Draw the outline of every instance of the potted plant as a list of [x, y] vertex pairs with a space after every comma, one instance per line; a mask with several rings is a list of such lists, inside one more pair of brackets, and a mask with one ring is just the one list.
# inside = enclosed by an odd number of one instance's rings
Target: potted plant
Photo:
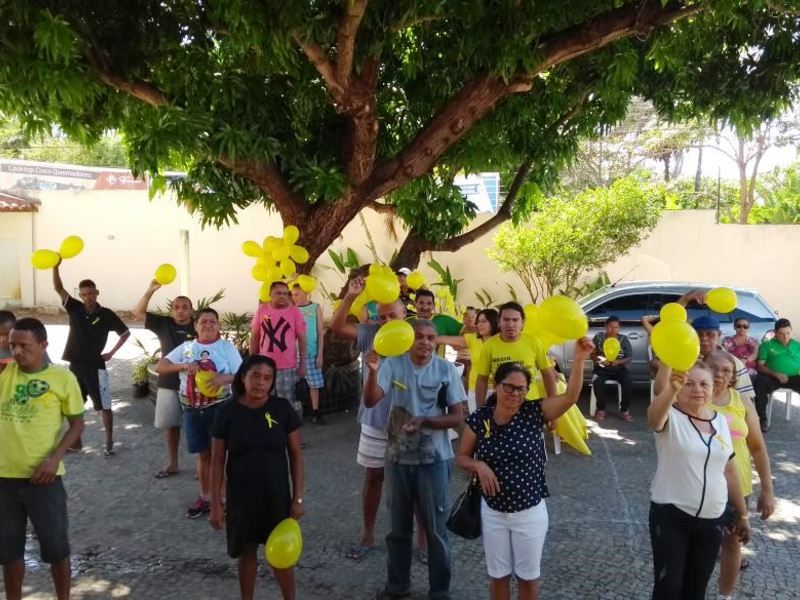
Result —
[[148, 352], [146, 348], [138, 338], [134, 340], [136, 344], [142, 351], [142, 356], [134, 362], [131, 373], [131, 381], [134, 388], [134, 398], [141, 398], [147, 396], [149, 392], [149, 368], [157, 362], [160, 354], [160, 347], [152, 352]]

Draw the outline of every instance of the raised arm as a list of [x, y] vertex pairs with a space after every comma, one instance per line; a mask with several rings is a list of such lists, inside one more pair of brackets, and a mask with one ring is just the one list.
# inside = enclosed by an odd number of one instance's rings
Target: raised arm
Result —
[[694, 301], [699, 305], [705, 305], [707, 291], [699, 289], [695, 289], [687, 292], [675, 301], [686, 308], [690, 302]]
[[377, 378], [377, 374], [379, 366], [379, 356], [375, 351], [371, 351], [364, 354], [364, 359], [368, 369], [366, 381], [364, 385], [363, 396], [364, 405], [368, 408], [375, 406], [385, 395], [385, 391], [378, 385]]
[[356, 277], [349, 282], [347, 290], [338, 308], [335, 310], [331, 324], [331, 329], [340, 337], [351, 340], [356, 340], [358, 337], [358, 330], [357, 325], [348, 321], [348, 315], [355, 299], [365, 289], [365, 280], [361, 277]]
[[133, 309], [132, 313], [135, 321], [144, 321], [149, 303], [154, 293], [162, 286], [156, 280], [152, 280], [149, 285], [144, 294]]
[[660, 317], [656, 315], [652, 315], [648, 316], [643, 316], [641, 320], [642, 327], [644, 328], [649, 337], [651, 336], [656, 322]]
[[52, 269], [53, 277], [53, 285], [55, 290], [61, 299], [62, 305], [66, 302], [69, 297], [69, 293], [65, 289], [63, 285], [59, 270], [62, 259], [60, 259], [57, 265]]
[[682, 372], [673, 372], [671, 368], [662, 364], [659, 370], [658, 377], [662, 377], [662, 371], [669, 376], [669, 384], [664, 386], [657, 394], [655, 398], [649, 406], [647, 414], [649, 427], [658, 432], [662, 431], [667, 421], [669, 411], [675, 400], [678, 391], [685, 385], [687, 378], [687, 374]]
[[552, 421], [556, 419], [566, 412], [578, 400], [583, 384], [584, 361], [589, 357], [594, 347], [593, 343], [587, 338], [583, 338], [575, 342], [575, 351], [574, 360], [568, 383], [567, 388], [564, 394], [550, 396], [542, 400], [542, 411], [546, 421]]

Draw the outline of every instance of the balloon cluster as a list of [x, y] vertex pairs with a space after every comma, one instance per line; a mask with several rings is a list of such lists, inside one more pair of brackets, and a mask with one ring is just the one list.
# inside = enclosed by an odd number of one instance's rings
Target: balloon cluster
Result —
[[576, 340], [585, 336], [588, 330], [588, 320], [580, 306], [571, 298], [561, 295], [555, 295], [544, 300], [540, 306], [530, 304], [524, 307], [525, 321], [523, 332], [537, 339], [546, 351], [553, 345], [561, 344], [568, 340]]
[[[305, 264], [309, 259], [309, 253], [305, 248], [296, 244], [300, 234], [297, 226], [289, 225], [284, 228], [283, 237], [267, 236], [261, 245], [254, 241], [245, 241], [242, 246], [243, 253], [257, 260], [251, 270], [251, 274], [255, 280], [263, 282], [259, 293], [259, 299], [266, 302], [269, 298], [269, 289], [271, 284], [276, 281], [281, 281], [296, 274], [298, 264]], [[306, 275], [299, 275], [296, 280], [302, 289], [307, 292], [311, 292], [316, 286], [316, 281], [313, 277]]]
[[678, 371], [686, 371], [694, 365], [699, 355], [699, 339], [697, 333], [687, 321], [687, 314], [685, 308], [677, 303], [668, 303], [661, 308], [660, 315], [660, 321], [653, 329], [651, 336], [651, 343], [653, 350], [660, 361], [664, 364]]
[[37, 269], [43, 270], [50, 269], [56, 266], [61, 259], [71, 259], [78, 255], [84, 248], [84, 242], [80, 237], [72, 235], [64, 239], [61, 244], [58, 252], [47, 249], [41, 249], [34, 252], [31, 256], [31, 263]]
[[364, 290], [355, 298], [350, 311], [354, 316], [359, 317], [362, 309], [369, 302], [373, 300], [381, 304], [389, 304], [399, 299], [400, 289], [396, 275], [390, 266], [374, 263], [370, 266]]

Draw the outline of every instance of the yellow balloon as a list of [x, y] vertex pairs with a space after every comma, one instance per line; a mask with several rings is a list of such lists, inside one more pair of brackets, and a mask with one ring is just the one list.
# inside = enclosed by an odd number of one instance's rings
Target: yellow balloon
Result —
[[293, 245], [290, 249], [290, 257], [298, 264], [305, 264], [309, 259], [309, 255], [308, 251], [304, 248], [300, 246]]
[[556, 336], [566, 339], [580, 339], [588, 332], [588, 320], [579, 305], [569, 297], [561, 295], [555, 295], [546, 299], [539, 308], [539, 318], [542, 328]]
[[541, 345], [544, 351], [547, 352], [553, 346], [563, 344], [567, 339], [555, 335], [548, 331], [540, 330], [532, 335]]
[[212, 382], [215, 376], [215, 372], [205, 371], [200, 371], [195, 374], [195, 383], [198, 390], [205, 396], [212, 398], [220, 394], [221, 388], [217, 386], [213, 386]]
[[267, 269], [267, 278], [265, 281], [270, 283], [282, 279], [283, 275], [279, 267], [274, 265]]
[[264, 282], [260, 287], [258, 294], [259, 300], [261, 302], [268, 302], [270, 299], [270, 282]]
[[539, 308], [534, 304], [528, 304], [523, 308], [525, 316], [525, 320], [523, 328], [523, 332], [534, 337], [541, 333], [541, 326], [539, 320]]
[[286, 245], [289, 246], [293, 245], [299, 238], [300, 233], [298, 228], [294, 225], [290, 225], [285, 227], [283, 233], [283, 240]]
[[315, 278], [304, 274], [300, 274], [295, 282], [300, 286], [300, 288], [307, 293], [309, 293], [315, 289], [317, 282]]
[[60, 258], [59, 254], [54, 251], [46, 249], [41, 249], [34, 252], [31, 256], [31, 264], [37, 269], [44, 270], [54, 268], [59, 262]]
[[381, 274], [383, 270], [381, 264], [376, 262], [377, 263], [372, 263], [369, 268], [368, 273], [370, 275], [377, 275]]
[[279, 267], [280, 271], [283, 275], [288, 277], [296, 273], [296, 266], [294, 262], [289, 259], [285, 259], [280, 262]]
[[361, 315], [361, 311], [364, 306], [369, 300], [366, 289], [357, 295], [352, 304], [350, 310], [350, 314], [360, 319]]
[[424, 287], [426, 283], [424, 276], [418, 271], [414, 271], [408, 275], [406, 279], [406, 282], [409, 288], [416, 290]]
[[267, 256], [263, 254], [256, 259], [256, 264], [262, 265], [268, 268], [275, 266], [275, 262], [271, 256]]
[[411, 348], [414, 340], [414, 331], [411, 325], [407, 321], [401, 320], [395, 320], [388, 322], [381, 326], [376, 335], [374, 341], [374, 348], [377, 353], [383, 356], [397, 356], [406, 352]]
[[736, 294], [731, 288], [721, 287], [710, 290], [706, 295], [706, 305], [715, 312], [725, 314], [732, 312], [736, 308], [738, 301]]
[[659, 322], [654, 328], [651, 337], [651, 343], [655, 353], [661, 362], [678, 371], [686, 371], [694, 365], [699, 355], [699, 339], [697, 333], [688, 323], [676, 320], [667, 320]]
[[251, 240], [247, 240], [242, 245], [242, 250], [244, 254], [251, 257], [258, 258], [263, 255], [262, 247], [256, 242]]
[[175, 267], [170, 264], [166, 263], [161, 265], [155, 270], [154, 278], [159, 284], [164, 285], [170, 284], [176, 277], [177, 273]]
[[384, 274], [369, 275], [366, 281], [366, 290], [369, 298], [373, 299], [382, 304], [389, 304], [397, 300], [400, 292], [399, 284], [395, 275], [388, 276]]
[[621, 349], [619, 339], [611, 337], [609, 337], [604, 340], [602, 349], [605, 357], [610, 361], [614, 361], [619, 356]]
[[687, 319], [687, 313], [685, 308], [681, 305], [675, 302], [671, 302], [663, 306], [660, 311], [660, 320], [677, 320], [685, 322]]
[[62, 259], [69, 259], [78, 255], [84, 248], [84, 242], [80, 237], [72, 235], [64, 239], [60, 247], [59, 253]]
[[266, 266], [259, 264], [255, 264], [251, 270], [251, 274], [254, 279], [258, 281], [264, 282], [269, 278], [268, 270]]
[[267, 562], [276, 569], [287, 569], [296, 565], [300, 558], [302, 551], [303, 543], [301, 530], [298, 522], [290, 517], [279, 523], [270, 534], [266, 543], [265, 552]]
[[274, 249], [282, 244], [282, 240], [274, 236], [268, 236], [263, 240], [262, 247], [265, 254], [270, 255]]
[[290, 246], [282, 243], [276, 247], [272, 251], [272, 255], [275, 260], [279, 262], [287, 260], [290, 256], [291, 250]]

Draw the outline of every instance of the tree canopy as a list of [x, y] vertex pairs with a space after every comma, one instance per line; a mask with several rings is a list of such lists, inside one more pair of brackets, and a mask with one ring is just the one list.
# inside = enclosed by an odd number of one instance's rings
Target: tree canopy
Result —
[[[576, 152], [578, 141], [620, 121], [632, 96], [648, 99], [667, 120], [694, 117], [726, 121], [743, 129], [782, 112], [794, 98], [800, 59], [799, 18], [764, 0], [522, 0], [368, 0], [269, 2], [258, 0], [3, 0], [0, 34], [0, 112], [16, 116], [28, 134], [48, 132], [54, 122], [75, 141], [89, 144], [111, 129], [122, 134], [133, 171], [153, 175], [156, 188], [166, 182], [160, 175], [168, 166], [183, 166], [188, 176], [174, 182], [180, 201], [212, 225], [232, 220], [238, 208], [259, 202], [280, 213], [285, 224], [296, 224], [313, 262], [362, 208], [369, 206], [397, 213], [429, 249], [441, 247], [463, 232], [473, 210], [451, 186], [454, 173], [496, 169], [546, 188]], [[521, 194], [522, 201], [502, 205], [498, 220], [523, 217], [531, 208], [530, 194]]]

